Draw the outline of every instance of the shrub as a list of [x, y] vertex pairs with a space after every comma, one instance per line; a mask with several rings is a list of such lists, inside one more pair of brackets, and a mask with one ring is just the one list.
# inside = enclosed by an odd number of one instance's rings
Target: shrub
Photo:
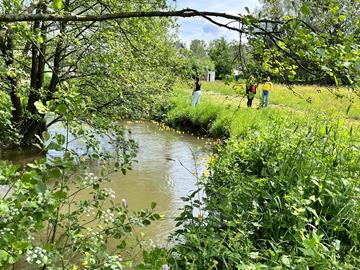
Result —
[[[210, 176], [202, 182], [202, 186], [207, 195], [204, 204], [194, 199], [196, 194], [192, 194], [186, 200], [190, 202], [178, 219], [179, 228], [174, 235], [174, 240], [178, 241], [172, 251], [172, 263], [174, 268], [183, 269], [356, 269], [359, 264], [360, 234], [360, 204], [359, 200], [360, 180], [360, 156], [358, 140], [352, 129], [348, 129], [339, 122], [318, 121], [322, 123], [306, 127], [289, 126], [276, 121], [270, 123], [261, 132], [251, 129], [240, 137], [231, 139], [224, 145], [219, 147], [214, 159], [210, 163]], [[193, 213], [196, 208], [203, 208], [204, 214], [194, 218]]]
[[[130, 211], [125, 200], [116, 199], [114, 191], [104, 186], [106, 182], [111, 181], [110, 175], [116, 171], [121, 171], [124, 175], [131, 167], [132, 162], [136, 154], [136, 144], [131, 139], [127, 140], [122, 137], [113, 138], [114, 148], [110, 147], [112, 156], [106, 149], [102, 150], [91, 129], [88, 134], [85, 127], [79, 127], [76, 134], [82, 134], [85, 152], [81, 154], [67, 148], [70, 138], [61, 134], [55, 134], [51, 140], [49, 135], [43, 135], [50, 140], [41, 145], [47, 145], [46, 150], [56, 151], [57, 155], [53, 156], [30, 163], [23, 167], [5, 162], [0, 162], [0, 185], [1, 189], [0, 206], [0, 269], [15, 269], [17, 263], [22, 261], [24, 269], [62, 269], [66, 270], [85, 269], [111, 270], [120, 269], [132, 265], [132, 258], [123, 259], [127, 251], [138, 245], [142, 248], [143, 240], [139, 235], [132, 241], [135, 228], [147, 226], [153, 221], [160, 219], [160, 215], [153, 212], [156, 204], [152, 203], [149, 210], [144, 209], [136, 212]], [[107, 245], [109, 240], [115, 241], [116, 247], [110, 250]], [[90, 162], [97, 165], [95, 170], [88, 169]]]

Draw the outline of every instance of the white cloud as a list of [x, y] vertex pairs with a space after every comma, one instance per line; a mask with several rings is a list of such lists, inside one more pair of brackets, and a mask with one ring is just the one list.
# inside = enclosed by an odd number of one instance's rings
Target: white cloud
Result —
[[[179, 35], [182, 40], [189, 44], [191, 40], [196, 39], [202, 39], [206, 41], [210, 41], [218, 38], [223, 36], [230, 40], [236, 39], [239, 35], [235, 32], [214, 25], [210, 23], [204, 19], [196, 18], [188, 18], [186, 19], [178, 19], [180, 27], [180, 33]], [[232, 14], [246, 13], [245, 8], [247, 6], [250, 10], [254, 10], [259, 4], [258, 0], [178, 0], [176, 3], [176, 9], [191, 8], [196, 9], [202, 11], [209, 11], [224, 12]], [[224, 22], [221, 19], [220, 22]]]

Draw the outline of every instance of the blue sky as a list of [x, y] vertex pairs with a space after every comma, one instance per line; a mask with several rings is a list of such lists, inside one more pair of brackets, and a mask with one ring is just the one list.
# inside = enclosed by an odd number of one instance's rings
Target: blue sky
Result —
[[[214, 25], [208, 22], [204, 19], [198, 18], [187, 18], [185, 19], [177, 19], [180, 26], [179, 38], [189, 44], [192, 39], [200, 39], [208, 41], [224, 36], [229, 40], [236, 39], [238, 38], [238, 34], [234, 32], [228, 30]], [[248, 7], [252, 12], [255, 8], [260, 6], [258, 0], [176, 0], [176, 9], [191, 8], [196, 9], [200, 11], [208, 11], [225, 12], [231, 14], [240, 14], [238, 13], [246, 14], [245, 7]]]

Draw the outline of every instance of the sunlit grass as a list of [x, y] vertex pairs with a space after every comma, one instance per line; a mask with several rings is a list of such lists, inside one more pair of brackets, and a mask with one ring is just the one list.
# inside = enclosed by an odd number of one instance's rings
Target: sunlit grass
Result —
[[[290, 109], [306, 113], [310, 111], [314, 113], [319, 113], [324, 112], [328, 114], [337, 114], [349, 117], [355, 119], [360, 119], [360, 99], [355, 94], [350, 92], [347, 88], [334, 88], [319, 86], [293, 85], [291, 88], [287, 86], [278, 84], [274, 84], [274, 89], [270, 94], [270, 106], [288, 107]], [[216, 93], [231, 96], [243, 96], [245, 93], [245, 86], [243, 83], [227, 84], [221, 81], [217, 81], [213, 83], [203, 82], [203, 90], [204, 96], [210, 96]], [[257, 102], [261, 97], [261, 84], [256, 97]], [[232, 100], [229, 96], [227, 99]]]
[[194, 108], [191, 105], [191, 95], [192, 91], [191, 84], [180, 83], [175, 86], [174, 91], [175, 95], [173, 99], [174, 108], [168, 113], [168, 122], [173, 125], [192, 125], [197, 128], [201, 132], [207, 132], [212, 136], [218, 137], [227, 136], [238, 136], [248, 129], [261, 129], [265, 127], [269, 121], [282, 121], [292, 123], [296, 122], [305, 125], [310, 118], [315, 119], [319, 116], [331, 118], [337, 117], [344, 118], [348, 118], [349, 125], [357, 126], [360, 115], [360, 99], [353, 97], [352, 104], [350, 98], [352, 98], [345, 88], [336, 90], [323, 87], [313, 86], [293, 86], [291, 89], [282, 85], [275, 84], [270, 97], [270, 106], [265, 109], [259, 109], [260, 105], [261, 85], [253, 104], [253, 108], [246, 108], [245, 86], [240, 83], [238, 84], [228, 85], [223, 82], [218, 81], [214, 83], [203, 82], [202, 95], [200, 104]]
[[[215, 92], [205, 90], [202, 95], [200, 104], [195, 107], [191, 107], [191, 91], [186, 85], [180, 84], [175, 86], [175, 95], [173, 99], [174, 107], [168, 114], [168, 122], [174, 126], [190, 124], [197, 128], [199, 132], [207, 132], [212, 136], [218, 137], [239, 136], [244, 132], [250, 129], [254, 129], [258, 130], [264, 128], [269, 121], [285, 119], [289, 121], [306, 123], [304, 115], [295, 113], [289, 114], [288, 108], [269, 108], [258, 110], [246, 107], [246, 99], [239, 95], [225, 95]], [[260, 104], [257, 102], [254, 107], [256, 107]]]

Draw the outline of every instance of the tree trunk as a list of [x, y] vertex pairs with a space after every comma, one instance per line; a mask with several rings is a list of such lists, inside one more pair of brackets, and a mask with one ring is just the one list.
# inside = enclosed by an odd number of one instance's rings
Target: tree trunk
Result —
[[12, 112], [12, 122], [15, 126], [21, 121], [22, 117], [22, 113], [21, 102], [20, 98], [16, 93], [17, 81], [15, 78], [8, 76], [7, 81], [9, 81], [10, 86], [9, 87], [11, 101], [13, 109]]
[[[8, 74], [5, 79], [8, 84], [8, 93], [9, 93], [13, 109], [12, 112], [12, 120], [11, 120], [14, 125], [17, 125], [21, 119], [22, 113], [21, 103], [20, 98], [16, 93], [17, 81], [15, 77]], [[5, 59], [5, 64], [8, 70], [11, 68], [14, 62], [13, 50], [14, 48], [12, 32], [11, 28], [9, 28], [0, 42], [0, 49]]]
[[[39, 113], [35, 105], [36, 102], [41, 100], [40, 92], [43, 86], [44, 82], [44, 76], [46, 60], [46, 42], [47, 22], [34, 22], [33, 30], [35, 34], [41, 26], [41, 33], [43, 41], [39, 46], [36, 41], [32, 41], [32, 61], [31, 72], [30, 91], [27, 104], [27, 112], [29, 113], [29, 117], [24, 121], [22, 126], [21, 133], [23, 136], [21, 140], [21, 146], [29, 146], [33, 141], [36, 135], [41, 136], [42, 132], [46, 130], [46, 122], [43, 114]], [[46, 7], [42, 7], [42, 12], [46, 12]], [[36, 10], [39, 14], [40, 9]]]
[[[47, 130], [46, 120], [44, 118], [45, 115], [39, 113], [36, 109], [35, 102], [41, 100], [41, 97], [39, 91], [44, 85], [44, 76], [46, 61], [46, 38], [47, 26], [46, 22], [42, 22], [41, 31], [44, 42], [41, 44], [40, 49], [34, 42], [32, 45], [32, 59], [31, 80], [30, 84], [31, 88], [27, 106], [27, 110], [31, 113], [31, 117], [26, 122], [25, 120], [21, 134], [22, 133], [23, 137], [21, 141], [21, 146], [28, 146], [32, 144], [36, 135], [41, 137], [43, 132]], [[64, 43], [61, 36], [56, 47], [54, 56], [51, 80], [46, 93], [42, 100], [44, 104], [51, 99], [56, 90], [56, 88], [59, 83], [59, 74], [61, 70], [61, 66], [62, 56], [66, 51], [63, 44]], [[60, 28], [61, 33], [65, 33], [67, 22], [62, 22]], [[34, 22], [34, 32], [40, 27], [40, 23]], [[69, 1], [65, 1], [65, 7], [69, 5]]]
[[[60, 80], [59, 75], [61, 70], [60, 69], [60, 64], [62, 60], [62, 54], [63, 56], [66, 52], [66, 48], [64, 48], [63, 44], [63, 40], [60, 34], [60, 37], [55, 50], [54, 61], [51, 80], [49, 85], [48, 88], [48, 92], [46, 97], [47, 101], [51, 99], [56, 90], [56, 86], [58, 85]], [[60, 27], [60, 33], [61, 34], [65, 33], [67, 24], [67, 22], [61, 22]], [[64, 3], [64, 9], [67, 13], [70, 3], [70, 0], [66, 0]]]
[[[32, 45], [32, 57], [31, 74], [30, 87], [30, 91], [28, 99], [27, 106], [26, 110], [31, 114], [33, 114], [36, 112], [36, 108], [34, 103], [39, 99], [39, 95], [37, 87], [39, 85], [37, 81], [38, 81], [39, 60], [39, 51], [35, 42], [35, 40]], [[40, 24], [39, 22], [35, 22], [33, 28], [33, 32], [35, 33], [38, 29]]]
[[47, 130], [46, 125], [46, 123], [44, 119], [44, 115], [39, 115], [41, 119], [27, 121], [27, 125], [25, 127], [24, 125], [23, 133], [24, 131], [23, 136], [21, 140], [21, 146], [30, 146], [34, 141], [35, 136], [37, 135], [41, 137], [43, 132]]

